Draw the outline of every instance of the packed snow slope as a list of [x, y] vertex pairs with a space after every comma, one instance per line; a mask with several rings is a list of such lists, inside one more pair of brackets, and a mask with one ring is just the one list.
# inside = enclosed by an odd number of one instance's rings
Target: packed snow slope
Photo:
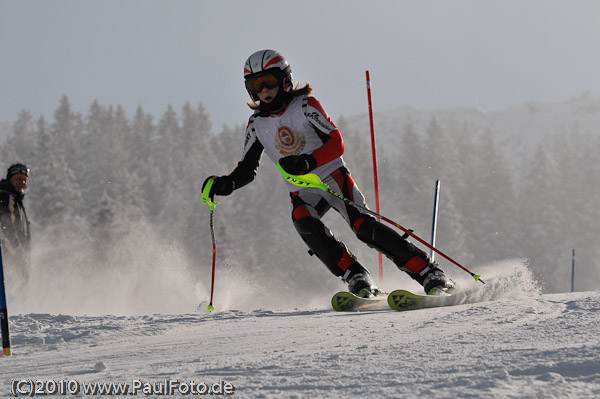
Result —
[[[10, 316], [14, 356], [0, 358], [0, 397], [11, 397], [12, 379], [66, 380], [81, 383], [125, 383], [138, 386], [137, 396], [160, 396], [142, 392], [147, 383], [158, 385], [172, 379], [187, 384], [191, 381], [234, 389], [232, 397], [250, 398], [600, 398], [600, 340], [597, 335], [600, 310], [600, 291], [540, 295], [525, 266], [521, 262], [507, 261], [485, 269], [486, 285], [462, 283], [464, 288], [474, 290], [470, 297], [473, 302], [456, 306], [407, 312], [383, 311], [340, 313], [331, 310], [325, 297], [320, 307], [304, 307], [300, 302], [295, 309], [252, 308], [252, 298], [231, 302], [229, 308], [219, 308], [208, 314], [203, 303], [194, 313], [127, 316], [108, 315], [104, 316], [22, 314]], [[174, 397], [185, 396], [175, 389]]]

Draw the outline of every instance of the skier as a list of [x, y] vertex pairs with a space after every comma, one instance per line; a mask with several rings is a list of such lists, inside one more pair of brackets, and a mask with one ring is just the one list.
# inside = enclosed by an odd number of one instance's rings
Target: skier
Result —
[[[245, 143], [241, 159], [237, 166], [229, 175], [208, 177], [204, 182], [203, 190], [210, 178], [214, 179], [209, 196], [225, 196], [251, 182], [255, 176], [264, 151], [274, 163], [279, 162], [282, 168], [292, 175], [315, 174], [331, 188], [360, 205], [366, 207], [365, 199], [352, 177], [343, 160], [344, 143], [340, 132], [331, 120], [317, 99], [311, 96], [312, 88], [309, 82], [301, 86], [293, 81], [291, 68], [287, 61], [279, 52], [272, 50], [261, 50], [251, 55], [245, 62], [244, 75], [246, 88], [252, 100], [248, 104], [254, 112], [247, 125]], [[403, 271], [421, 284], [428, 295], [452, 289], [453, 285], [436, 263], [431, 262], [427, 254], [407, 241], [394, 230], [336, 197], [316, 188], [301, 188], [286, 181], [289, 187], [292, 206], [292, 218], [294, 226], [308, 247], [310, 254], [315, 254], [333, 274], [343, 279], [351, 293], [361, 297], [369, 297], [381, 294], [369, 272], [348, 249], [320, 220], [331, 207], [339, 212], [359, 239], [387, 256]]]
[[0, 237], [2, 241], [2, 256], [6, 264], [11, 266], [20, 277], [17, 286], [23, 287], [29, 279], [30, 249], [30, 234], [29, 223], [23, 202], [24, 194], [28, 184], [29, 170], [23, 163], [15, 163], [8, 168], [6, 178], [0, 181]]

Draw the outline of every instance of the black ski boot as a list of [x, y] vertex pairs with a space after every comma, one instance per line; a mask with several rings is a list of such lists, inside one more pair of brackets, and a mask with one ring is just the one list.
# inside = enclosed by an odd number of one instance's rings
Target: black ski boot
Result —
[[349, 292], [359, 297], [368, 298], [377, 296], [383, 294], [377, 287], [375, 283], [367, 270], [360, 266], [360, 271], [354, 273], [349, 275], [347, 279], [348, 287]]
[[451, 279], [447, 278], [443, 271], [438, 268], [432, 268], [424, 278], [422, 283], [424, 290], [427, 295], [440, 295], [447, 294], [451, 293], [454, 289], [455, 285]]

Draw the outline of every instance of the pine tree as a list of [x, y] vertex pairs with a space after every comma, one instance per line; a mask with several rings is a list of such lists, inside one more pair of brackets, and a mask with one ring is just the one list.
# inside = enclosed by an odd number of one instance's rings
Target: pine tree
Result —
[[547, 283], [547, 289], [553, 291], [557, 289], [560, 284], [554, 278], [556, 271], [556, 261], [564, 250], [563, 230], [565, 225], [564, 214], [560, 206], [560, 172], [557, 164], [545, 146], [540, 145], [532, 159], [521, 187], [522, 196], [520, 203], [520, 229], [522, 233], [520, 240], [526, 247], [525, 251], [526, 255], [531, 261], [532, 270]]
[[109, 146], [108, 141], [109, 118], [107, 109], [101, 105], [95, 100], [91, 105], [87, 115], [86, 128], [86, 133], [82, 139], [79, 146], [80, 150], [85, 156], [86, 161], [82, 169], [82, 174], [81, 181], [86, 182], [86, 188], [82, 191], [83, 199], [83, 213], [86, 215], [92, 215], [98, 208], [106, 186], [108, 182], [109, 170], [109, 165], [106, 158], [106, 151]]
[[155, 140], [156, 146], [153, 151], [153, 155], [157, 161], [161, 174], [162, 184], [166, 184], [179, 173], [177, 160], [181, 153], [177, 151], [184, 146], [179, 142], [182, 140], [178, 115], [170, 104], [159, 122], [157, 128], [157, 139]]
[[187, 102], [182, 110], [182, 120], [181, 133], [182, 139], [179, 143], [181, 156], [181, 177], [183, 184], [181, 195], [182, 199], [181, 203], [183, 219], [181, 228], [183, 237], [183, 241], [191, 256], [195, 256], [199, 254], [197, 242], [206, 224], [200, 224], [198, 213], [205, 210], [204, 205], [201, 200], [203, 182], [217, 165], [217, 160], [210, 145], [212, 136], [210, 119], [203, 105], [199, 104], [195, 109]]
[[98, 205], [91, 215], [90, 226], [91, 224], [91, 236], [92, 236], [97, 259], [102, 263], [106, 264], [110, 257], [110, 249], [118, 242], [119, 236], [115, 227], [117, 226], [117, 216], [115, 212], [116, 207], [115, 202], [108, 193], [108, 190], [105, 188], [102, 195], [98, 201]]
[[82, 133], [83, 124], [81, 115], [74, 113], [66, 95], [60, 98], [60, 103], [54, 114], [54, 120], [51, 127], [51, 131], [56, 143], [57, 148], [61, 149], [62, 157], [68, 166], [72, 166], [78, 163], [77, 156], [78, 152], [76, 150], [78, 142]]
[[138, 107], [133, 120], [131, 131], [131, 135], [128, 136], [125, 145], [131, 161], [130, 166], [131, 169], [140, 175], [143, 171], [142, 162], [150, 161], [152, 156], [152, 143], [155, 138], [155, 128], [152, 115], [145, 113], [141, 107]]
[[[596, 286], [600, 281], [600, 277], [597, 272], [597, 260], [600, 256], [600, 250], [597, 244], [597, 239], [600, 234], [600, 225], [596, 222], [600, 216], [600, 199], [596, 193], [596, 189], [600, 183], [600, 164], [596, 155], [600, 145], [600, 139], [594, 134], [581, 131], [578, 126], [573, 126], [571, 131], [557, 133], [553, 138], [551, 145], [554, 156], [560, 166], [559, 170], [560, 174], [560, 207], [564, 216], [564, 223], [562, 232], [563, 244], [559, 259], [555, 259], [556, 267], [564, 272], [558, 274], [566, 277], [570, 266], [572, 249], [577, 249], [577, 259], [576, 288], [581, 286], [581, 280], [590, 286]], [[565, 281], [556, 280], [556, 286], [570, 289], [570, 279], [565, 277]]]
[[518, 224], [518, 201], [516, 183], [512, 171], [503, 155], [499, 150], [494, 140], [494, 132], [488, 129], [479, 138], [479, 142], [475, 149], [478, 159], [476, 178], [472, 182], [469, 192], [472, 196], [470, 212], [470, 218], [476, 217], [476, 223], [470, 225], [470, 237], [474, 240], [478, 258], [488, 260], [499, 260], [514, 257], [519, 254], [519, 242], [517, 238]]
[[382, 202], [391, 207], [391, 214], [395, 214], [404, 227], [415, 230], [420, 236], [429, 231], [431, 208], [428, 204], [432, 201], [433, 183], [425, 184], [425, 178], [429, 169], [429, 157], [423, 137], [417, 131], [412, 122], [409, 121], [400, 133], [401, 137], [401, 144], [394, 158], [390, 159], [388, 168], [394, 172], [381, 176], [382, 187], [394, 187], [391, 197], [383, 191]]
[[79, 225], [77, 209], [79, 209], [80, 199], [80, 188], [71, 169], [67, 164], [64, 157], [64, 148], [59, 146], [59, 140], [53, 132], [53, 128], [48, 128], [43, 119], [38, 123], [38, 140], [39, 156], [32, 165], [32, 169], [36, 170], [35, 179], [30, 179], [31, 185], [35, 187], [35, 199], [32, 203], [32, 210], [38, 225], [58, 231], [65, 226], [75, 226]]
[[139, 201], [144, 212], [144, 219], [148, 221], [155, 221], [156, 215], [160, 214], [160, 209], [158, 205], [157, 199], [163, 192], [160, 181], [160, 174], [154, 158], [154, 142], [157, 138], [152, 115], [144, 113], [141, 107], [138, 107], [135, 114], [131, 129], [131, 135], [128, 136], [125, 146], [129, 155], [128, 169], [131, 173], [131, 178], [135, 180], [139, 186]]
[[[440, 198], [438, 220], [438, 230], [436, 246], [446, 252], [451, 252], [463, 262], [469, 262], [474, 258], [468, 243], [468, 235], [463, 222], [464, 218], [460, 208], [456, 203], [457, 194], [463, 187], [462, 183], [463, 179], [457, 140], [451, 139], [434, 116], [426, 129], [425, 144], [426, 152], [424, 162], [428, 168], [424, 168], [422, 181], [429, 186], [424, 188], [424, 195], [422, 202], [430, 204], [429, 213], [425, 213], [425, 220], [430, 221], [434, 196], [435, 181], [440, 180]], [[441, 261], [440, 257], [436, 258]]]
[[[458, 171], [457, 176], [451, 183], [452, 192], [454, 197], [454, 203], [460, 216], [460, 223], [464, 236], [464, 244], [463, 251], [473, 257], [477, 257], [478, 260], [484, 261], [488, 258], [478, 250], [479, 240], [477, 229], [479, 221], [479, 212], [472, 211], [477, 208], [477, 200], [474, 192], [478, 190], [474, 182], [477, 180], [481, 166], [477, 147], [478, 137], [482, 134], [478, 130], [474, 128], [467, 123], [464, 124], [456, 126], [449, 133], [456, 145], [456, 158], [458, 161]], [[444, 182], [444, 195], [446, 195], [446, 182]]]
[[17, 121], [13, 125], [13, 135], [7, 139], [7, 146], [11, 151], [12, 159], [21, 161], [28, 165], [36, 158], [36, 139], [35, 134], [36, 124], [33, 115], [27, 110], [22, 110], [19, 114]]

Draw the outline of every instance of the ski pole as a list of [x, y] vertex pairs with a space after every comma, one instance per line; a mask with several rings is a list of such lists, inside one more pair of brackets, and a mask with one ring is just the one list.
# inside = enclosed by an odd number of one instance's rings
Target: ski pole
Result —
[[3, 270], [2, 253], [2, 238], [0, 235], [0, 327], [2, 339], [2, 344], [3, 354], [7, 356], [11, 356], [11, 346], [9, 330], [9, 324], [7, 308], [5, 290], [4, 274]]
[[203, 191], [202, 196], [202, 201], [209, 205], [210, 209], [210, 225], [212, 241], [213, 252], [212, 259], [212, 268], [211, 289], [210, 300], [209, 304], [207, 308], [210, 312], [214, 310], [213, 302], [214, 286], [215, 277], [216, 261], [216, 244], [214, 224], [214, 211], [216, 207], [219, 203], [214, 201], [209, 195], [211, 189], [214, 182], [214, 178], [210, 178], [207, 183]]
[[329, 186], [320, 179], [316, 174], [296, 175], [292, 175], [285, 171], [278, 162], [277, 166], [280, 172], [285, 179], [291, 183], [300, 187], [314, 188], [318, 188], [329, 193], [342, 200], [346, 203], [356, 208], [365, 212], [374, 217], [379, 218], [396, 227], [430, 249], [434, 251], [472, 276], [475, 280], [485, 284], [480, 275], [475, 274], [441, 251], [431, 245], [411, 231], [403, 227], [392, 220], [372, 211], [369, 209], [360, 205], [329, 188]]

